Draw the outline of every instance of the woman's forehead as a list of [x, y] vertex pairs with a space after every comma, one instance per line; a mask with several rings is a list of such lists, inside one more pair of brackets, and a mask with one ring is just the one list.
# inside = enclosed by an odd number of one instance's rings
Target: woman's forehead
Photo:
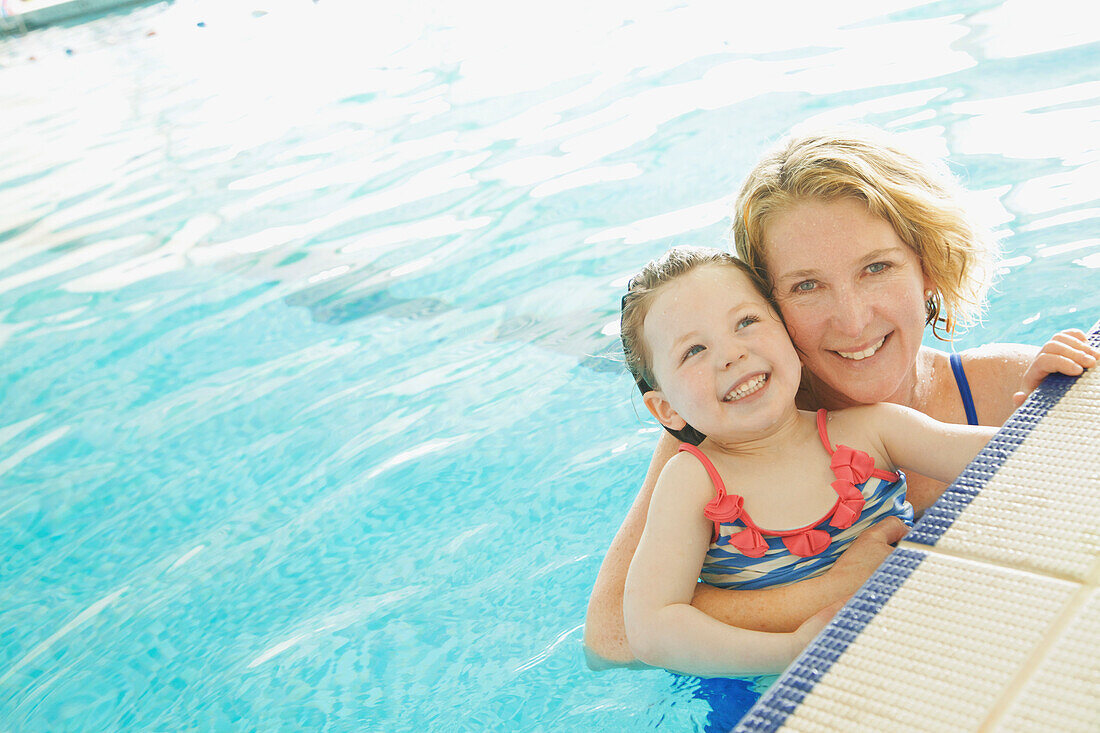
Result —
[[841, 199], [834, 201], [810, 200], [798, 202], [785, 211], [776, 213], [765, 225], [763, 238], [765, 262], [772, 277], [789, 276], [859, 264], [866, 259], [887, 254], [898, 256], [915, 255], [898, 236], [889, 222], [871, 213], [863, 202], [853, 199]]

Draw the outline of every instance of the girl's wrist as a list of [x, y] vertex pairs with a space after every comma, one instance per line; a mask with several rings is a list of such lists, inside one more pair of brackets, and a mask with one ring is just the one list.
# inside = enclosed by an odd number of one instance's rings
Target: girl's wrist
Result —
[[811, 633], [804, 625], [795, 631], [788, 634], [788, 651], [785, 666], [789, 666], [810, 643], [815, 637], [817, 633]]

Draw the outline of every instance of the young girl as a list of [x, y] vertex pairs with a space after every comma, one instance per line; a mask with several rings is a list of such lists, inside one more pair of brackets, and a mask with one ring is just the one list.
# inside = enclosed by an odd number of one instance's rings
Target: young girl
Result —
[[739, 259], [718, 250], [676, 247], [633, 278], [623, 299], [621, 333], [627, 364], [642, 391], [645, 405], [661, 424], [686, 442], [659, 474], [644, 531], [628, 572], [623, 613], [630, 647], [642, 662], [694, 675], [774, 673], [784, 669], [827, 622], [835, 607], [817, 614], [792, 633], [767, 633], [729, 627], [690, 606], [697, 579], [725, 588], [757, 588], [788, 584], [823, 573], [864, 529], [891, 514], [911, 525], [913, 508], [906, 502], [903, 468], [949, 483], [993, 436], [995, 428], [940, 423], [913, 409], [886, 403], [815, 413], [797, 410], [794, 400], [801, 381], [801, 363], [782, 322], [764, 295], [763, 285]]

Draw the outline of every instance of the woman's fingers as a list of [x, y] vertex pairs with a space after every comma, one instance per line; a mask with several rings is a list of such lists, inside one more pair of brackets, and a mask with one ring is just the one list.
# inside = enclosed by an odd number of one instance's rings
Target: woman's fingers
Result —
[[896, 545], [908, 533], [909, 529], [897, 516], [890, 516], [872, 526], [866, 533], [874, 533], [887, 545]]
[[1044, 347], [1042, 351], [1071, 359], [1077, 364], [1086, 368], [1094, 366], [1100, 357], [1100, 350], [1089, 343], [1086, 335], [1081, 330], [1071, 329], [1056, 334]]
[[863, 583], [893, 550], [893, 546], [903, 538], [908, 531], [906, 525], [896, 517], [891, 516], [877, 523], [862, 533], [837, 560], [834, 568], [841, 573], [850, 574], [855, 587]]
[[1047, 345], [1059, 344], [1064, 347], [1069, 352], [1083, 354], [1095, 358], [1100, 357], [1100, 350], [1090, 344], [1084, 332], [1076, 329], [1072, 329], [1057, 333]]

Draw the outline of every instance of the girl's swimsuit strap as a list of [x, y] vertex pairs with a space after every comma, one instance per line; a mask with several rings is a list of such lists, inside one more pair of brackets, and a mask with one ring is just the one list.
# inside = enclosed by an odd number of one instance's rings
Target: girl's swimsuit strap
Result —
[[688, 452], [695, 456], [702, 464], [710, 477], [720, 495], [725, 495], [725, 488], [722, 479], [717, 470], [710, 460], [697, 446], [686, 443], [682, 443], [679, 447], [679, 452]]
[[832, 455], [834, 452], [827, 435], [826, 426], [827, 412], [824, 408], [817, 410], [817, 425], [820, 438], [827, 452]]
[[961, 355], [957, 353], [950, 353], [949, 358], [950, 364], [960, 393], [969, 425], [979, 425], [972, 396], [966, 375], [962, 365]]
[[[817, 413], [817, 425], [820, 438], [827, 452], [832, 456], [835, 452], [829, 441], [826, 428], [827, 414], [827, 410], [823, 409], [819, 409]], [[876, 467], [872, 471], [872, 476], [891, 482], [897, 481], [900, 476], [896, 473], [883, 470]]]

